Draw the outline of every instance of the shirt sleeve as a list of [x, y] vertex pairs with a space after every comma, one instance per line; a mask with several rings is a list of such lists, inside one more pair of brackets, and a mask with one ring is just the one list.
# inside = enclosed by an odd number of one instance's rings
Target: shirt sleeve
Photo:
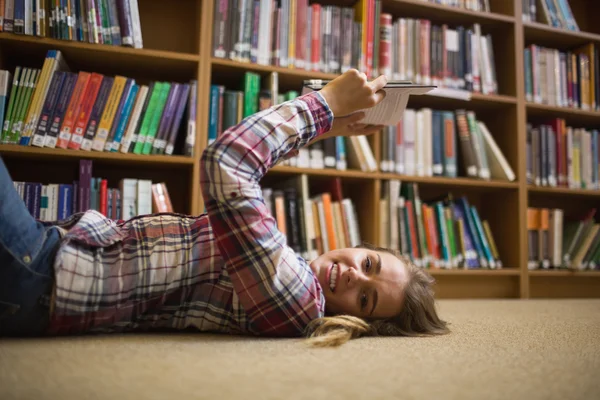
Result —
[[201, 189], [205, 207], [219, 249], [234, 288], [248, 316], [251, 330], [256, 334], [280, 336], [297, 336], [302, 333], [307, 323], [324, 315], [325, 301], [321, 286], [305, 260], [296, 256], [292, 248], [287, 245], [286, 237], [278, 230], [276, 221], [265, 205], [260, 184], [261, 178], [279, 161], [306, 145], [312, 140], [331, 129], [333, 115], [325, 100], [319, 92], [313, 92], [254, 114], [226, 131], [203, 152], [201, 159]]

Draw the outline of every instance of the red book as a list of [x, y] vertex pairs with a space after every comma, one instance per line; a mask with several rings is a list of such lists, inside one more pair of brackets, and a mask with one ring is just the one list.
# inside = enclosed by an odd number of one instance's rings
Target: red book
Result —
[[321, 46], [320, 41], [320, 34], [321, 8], [320, 4], [311, 4], [312, 10], [311, 14], [312, 18], [311, 45], [311, 70], [316, 71], [320, 71], [320, 57], [321, 59], [320, 50]]
[[306, 43], [307, 26], [308, 0], [296, 0], [297, 11], [296, 14], [296, 24], [295, 53], [296, 51], [294, 66], [301, 69], [307, 69], [305, 63], [307, 59], [307, 41]]
[[91, 112], [95, 102], [103, 79], [103, 75], [96, 73], [92, 73], [88, 84], [84, 94], [82, 97], [81, 105], [75, 118], [74, 128], [67, 148], [77, 150], [80, 148], [87, 127]]
[[391, 48], [392, 24], [392, 18], [391, 14], [383, 13], [380, 16], [380, 30], [379, 53], [379, 73], [385, 75], [390, 79], [392, 75]]
[[90, 73], [84, 71], [80, 71], [68, 106], [64, 116], [63, 122], [59, 132], [58, 140], [56, 146], [56, 147], [66, 149], [70, 141], [74, 126], [81, 107], [83, 96], [85, 94], [91, 75]]
[[100, 185], [100, 193], [99, 198], [100, 202], [99, 207], [100, 208], [99, 212], [108, 217], [108, 206], [107, 201], [108, 203], [107, 185], [107, 181], [106, 179], [102, 179]]

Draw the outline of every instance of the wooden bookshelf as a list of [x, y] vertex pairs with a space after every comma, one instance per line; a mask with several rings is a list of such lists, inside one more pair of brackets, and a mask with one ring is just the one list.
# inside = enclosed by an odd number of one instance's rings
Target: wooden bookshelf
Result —
[[[573, 32], [554, 28], [535, 22], [522, 22], [522, 0], [490, 0], [491, 12], [478, 12], [416, 0], [382, 0], [382, 11], [397, 17], [424, 18], [451, 25], [480, 23], [483, 31], [493, 35], [499, 95], [472, 94], [469, 101], [432, 95], [416, 96], [409, 101], [409, 108], [426, 107], [451, 110], [461, 108], [474, 110], [494, 132], [495, 139], [518, 177], [514, 182], [476, 180], [465, 178], [418, 177], [379, 172], [320, 170], [279, 166], [272, 169], [265, 178], [272, 182], [304, 174], [311, 180], [340, 177], [346, 190], [361, 210], [360, 223], [362, 239], [377, 243], [380, 192], [384, 182], [389, 179], [418, 183], [423, 201], [450, 192], [457, 195], [464, 194], [489, 221], [505, 267], [501, 269], [455, 270], [434, 269], [439, 297], [457, 298], [600, 297], [600, 271], [527, 270], [527, 206], [555, 206], [569, 209], [598, 205], [600, 191], [577, 190], [528, 186], [525, 180], [526, 123], [531, 119], [565, 118], [569, 124], [588, 127], [600, 127], [600, 113], [531, 103], [525, 100], [523, 61], [523, 48], [531, 43], [565, 49], [590, 42], [600, 43], [600, 27], [594, 19], [600, 8], [585, 0], [569, 0], [582, 32]], [[41, 66], [47, 49], [60, 49], [72, 69], [130, 76], [142, 82], [163, 79], [181, 81], [198, 80], [195, 156], [154, 156], [44, 149], [11, 145], [0, 145], [0, 152], [15, 179], [53, 181], [61, 174], [72, 175], [80, 158], [93, 159], [100, 172], [114, 182], [121, 178], [137, 176], [166, 182], [176, 211], [198, 215], [204, 209], [199, 186], [199, 156], [207, 144], [210, 88], [212, 82], [236, 82], [249, 70], [264, 76], [277, 71], [281, 88], [299, 90], [302, 80], [312, 78], [333, 79], [337, 75], [248, 63], [214, 57], [212, 53], [213, 18], [215, 2], [211, 0], [182, 0], [175, 6], [159, 0], [139, 1], [144, 48], [138, 49], [0, 33], [0, 68], [13, 70], [16, 65]], [[369, 140], [379, 165], [381, 137], [374, 134]], [[353, 5], [354, 0], [325, 0], [322, 4]]]

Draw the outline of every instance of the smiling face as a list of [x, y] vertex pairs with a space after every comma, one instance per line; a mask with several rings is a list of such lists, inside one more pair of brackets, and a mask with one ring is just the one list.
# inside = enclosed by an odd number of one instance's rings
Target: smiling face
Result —
[[408, 277], [406, 269], [403, 262], [392, 254], [364, 248], [347, 248], [327, 252], [310, 263], [310, 267], [319, 280], [326, 298], [326, 310], [328, 314], [344, 314], [369, 319], [388, 318], [398, 314], [401, 310], [403, 305], [403, 293]]

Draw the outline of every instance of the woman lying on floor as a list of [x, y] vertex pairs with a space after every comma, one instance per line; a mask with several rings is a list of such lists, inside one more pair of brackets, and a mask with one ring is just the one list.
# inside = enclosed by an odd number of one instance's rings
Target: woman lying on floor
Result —
[[286, 337], [305, 336], [315, 345], [338, 345], [352, 338], [377, 335], [396, 336], [447, 333], [447, 325], [436, 314], [430, 275], [391, 251], [367, 246], [330, 251], [309, 263], [295, 255], [264, 203], [259, 182], [269, 169], [283, 159], [295, 155], [299, 148], [331, 136], [372, 134], [382, 128], [358, 123], [361, 117], [356, 111], [372, 107], [381, 101], [385, 94], [381, 89], [387, 82], [383, 75], [369, 83], [364, 74], [350, 69], [322, 89], [254, 114], [228, 130], [205, 150], [201, 158], [201, 184], [206, 213], [197, 217], [168, 213], [138, 216], [126, 221], [108, 219], [92, 209], [52, 224], [35, 221], [28, 212], [0, 157], [0, 336], [52, 335], [189, 329], [199, 331]]

